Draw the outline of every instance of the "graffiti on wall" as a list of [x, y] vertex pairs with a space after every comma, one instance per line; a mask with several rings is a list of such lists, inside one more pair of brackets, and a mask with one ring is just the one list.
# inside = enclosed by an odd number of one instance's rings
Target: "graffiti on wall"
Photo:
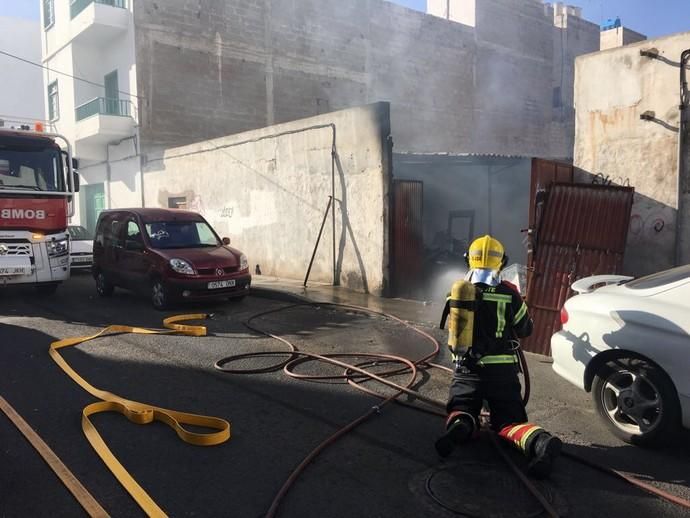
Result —
[[621, 177], [612, 177], [608, 175], [605, 176], [603, 173], [598, 173], [592, 176], [591, 184], [596, 185], [605, 185], [603, 186], [617, 185], [629, 187], [631, 186], [630, 179]]
[[644, 240], [646, 238], [653, 238], [662, 234], [667, 226], [667, 216], [661, 212], [652, 212], [645, 215], [639, 213], [635, 213], [631, 216], [629, 230], [629, 240], [634, 243]]

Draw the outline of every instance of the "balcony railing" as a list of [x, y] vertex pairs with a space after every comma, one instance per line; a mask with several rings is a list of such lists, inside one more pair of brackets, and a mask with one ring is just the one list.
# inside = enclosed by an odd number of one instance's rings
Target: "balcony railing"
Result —
[[130, 101], [115, 99], [110, 99], [99, 97], [80, 105], [76, 109], [76, 120], [79, 121], [96, 114], [129, 117], [131, 116], [131, 105]]
[[71, 18], [73, 19], [87, 7], [91, 4], [95, 2], [95, 3], [107, 5], [120, 8], [127, 8], [127, 0], [73, 0], [70, 6], [70, 10]]

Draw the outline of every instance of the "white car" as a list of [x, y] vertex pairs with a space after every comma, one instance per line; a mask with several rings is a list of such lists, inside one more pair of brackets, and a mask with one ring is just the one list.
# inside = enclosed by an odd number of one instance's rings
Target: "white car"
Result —
[[613, 433], [626, 442], [643, 446], [660, 443], [680, 425], [690, 429], [690, 264], [637, 279], [620, 276], [595, 276], [578, 281], [571, 286], [578, 294], [567, 301], [561, 313], [563, 329], [552, 337], [551, 344], [554, 371], [581, 389], [591, 392], [596, 409]]
[[69, 226], [68, 231], [70, 235], [70, 265], [72, 270], [77, 269], [88, 269], [92, 267], [93, 263], [93, 237], [84, 226]]

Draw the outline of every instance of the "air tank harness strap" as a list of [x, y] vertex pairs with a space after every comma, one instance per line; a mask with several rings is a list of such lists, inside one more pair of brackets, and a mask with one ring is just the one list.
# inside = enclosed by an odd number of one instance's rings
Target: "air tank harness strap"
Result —
[[[126, 470], [109, 449], [91, 421], [89, 416], [103, 412], [115, 412], [123, 414], [131, 421], [138, 424], [148, 424], [154, 421], [160, 421], [173, 429], [180, 439], [187, 443], [200, 446], [211, 446], [220, 444], [230, 439], [230, 423], [224, 419], [176, 411], [126, 399], [106, 391], [97, 388], [90, 384], [71, 367], [60, 354], [59, 349], [77, 345], [112, 333], [129, 333], [149, 335], [178, 334], [189, 336], [206, 336], [206, 326], [181, 324], [177, 322], [207, 319], [207, 314], [191, 314], [171, 317], [164, 320], [165, 330], [155, 330], [136, 327], [117, 325], [110, 326], [91, 336], [69, 338], [53, 342], [48, 352], [52, 358], [68, 376], [85, 390], [101, 401], [87, 405], [82, 412], [82, 428], [90, 444], [122, 485], [126, 489], [147, 515], [159, 517], [167, 515]], [[207, 433], [192, 432], [184, 427], [189, 425], [203, 427], [215, 431]]]
[[472, 311], [476, 311], [477, 305], [478, 300], [471, 301], [467, 301], [455, 300], [449, 297], [446, 302], [442, 315], [440, 325], [440, 329], [445, 329], [446, 322], [448, 317], [450, 313], [450, 308], [462, 309]]

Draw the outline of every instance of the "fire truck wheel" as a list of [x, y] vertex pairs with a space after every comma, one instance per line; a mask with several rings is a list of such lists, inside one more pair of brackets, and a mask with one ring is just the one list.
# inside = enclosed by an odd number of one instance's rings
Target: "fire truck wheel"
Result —
[[96, 277], [96, 288], [99, 296], [104, 297], [108, 297], [112, 295], [114, 290], [114, 286], [110, 283], [102, 272], [99, 272]]

